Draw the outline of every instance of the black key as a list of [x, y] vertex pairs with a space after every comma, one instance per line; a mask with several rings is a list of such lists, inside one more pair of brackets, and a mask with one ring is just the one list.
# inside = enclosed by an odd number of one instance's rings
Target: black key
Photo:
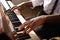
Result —
[[0, 40], [11, 40], [6, 33], [2, 33], [1, 35], [0, 33]]
[[32, 38], [28, 35], [30, 34], [17, 34], [20, 39], [22, 40]]
[[19, 19], [13, 15], [8, 15], [10, 19]]
[[12, 23], [14, 27], [17, 27], [21, 25], [21, 22], [14, 22], [16, 23]]
[[16, 21], [14, 20], [18, 21], [19, 21], [19, 20], [14, 12], [8, 11], [7, 10], [7, 14], [9, 18], [11, 21]]
[[14, 27], [20, 26], [21, 23], [15, 13], [10, 10], [5, 11], [8, 12], [5, 14], [7, 14]]
[[19, 30], [17, 29], [19, 28], [15, 28], [16, 32], [19, 32], [24, 30], [25, 29]]
[[21, 22], [19, 20], [15, 18], [14, 20], [14, 18], [9, 20], [11, 20], [11, 22], [15, 22], [17, 21]]

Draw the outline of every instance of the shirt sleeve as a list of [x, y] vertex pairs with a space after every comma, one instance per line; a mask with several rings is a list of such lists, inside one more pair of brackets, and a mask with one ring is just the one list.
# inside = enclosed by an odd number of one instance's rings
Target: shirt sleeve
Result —
[[30, 0], [32, 3], [33, 7], [40, 6], [43, 4], [43, 0]]

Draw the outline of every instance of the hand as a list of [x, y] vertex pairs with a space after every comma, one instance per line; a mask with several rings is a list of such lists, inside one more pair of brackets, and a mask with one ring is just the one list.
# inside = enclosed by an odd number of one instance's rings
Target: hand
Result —
[[14, 11], [15, 9], [19, 9], [17, 10], [22, 11], [23, 7], [22, 9], [22, 6], [15, 6], [13, 7], [9, 10]]
[[25, 28], [24, 31], [26, 33], [28, 33], [34, 29], [38, 26], [43, 24], [45, 20], [43, 17], [38, 17], [34, 18], [30, 20], [29, 20], [23, 24], [17, 29], [19, 30], [23, 30], [21, 29]]
[[26, 1], [28, 2], [23, 2], [17, 5], [10, 9], [12, 10], [10, 11], [14, 11], [15, 9], [19, 9], [17, 10], [21, 11], [26, 7], [33, 7], [33, 6], [31, 1]]
[[22, 11], [26, 6], [25, 2], [23, 2], [11, 8], [11, 11], [14, 11], [15, 9], [19, 9], [17, 10]]

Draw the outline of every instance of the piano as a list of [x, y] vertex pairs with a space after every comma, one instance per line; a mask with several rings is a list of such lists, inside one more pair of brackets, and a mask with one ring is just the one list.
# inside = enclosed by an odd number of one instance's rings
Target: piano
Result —
[[4, 9], [3, 9], [5, 13], [6, 16], [5, 17], [6, 21], [7, 19], [6, 23], [3, 19], [4, 22], [3, 23], [5, 33], [6, 33], [11, 40], [40, 40], [38, 36], [36, 35], [34, 31], [32, 31], [28, 34], [22, 34], [23, 30], [20, 30], [19, 32], [18, 28], [19, 26], [25, 22], [26, 22], [26, 21], [19, 11], [20, 10], [14, 9], [16, 10], [12, 11], [9, 9], [15, 6], [11, 1], [1, 0], [0, 1], [2, 4]]

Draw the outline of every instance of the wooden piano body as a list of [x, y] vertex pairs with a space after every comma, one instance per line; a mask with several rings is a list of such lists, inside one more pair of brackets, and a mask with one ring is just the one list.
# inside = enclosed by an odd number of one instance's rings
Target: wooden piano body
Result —
[[[19, 26], [18, 27], [14, 27], [14, 25], [12, 23], [9, 17], [7, 14], [5, 14], [5, 11], [3, 11], [3, 15], [5, 16], [2, 18], [3, 20], [2, 21], [3, 21], [3, 28], [4, 28], [4, 32], [8, 35], [8, 37], [10, 37], [12, 40], [20, 40], [17, 34], [20, 34], [22, 31], [21, 32], [18, 32], [15, 29], [18, 28]], [[24, 22], [26, 22], [26, 21], [17, 9], [14, 11], [20, 22], [21, 22], [22, 25]], [[28, 39], [24, 39], [24, 40], [39, 40], [38, 36], [35, 33], [34, 31], [31, 31], [29, 34], [31, 38]], [[14, 6], [11, 1], [7, 1], [10, 6], [13, 7]], [[6, 5], [6, 3], [5, 0], [3, 0], [2, 4], [3, 6]], [[3, 2], [5, 2], [3, 5]], [[8, 8], [7, 9], [10, 7], [7, 6]], [[2, 1], [2, 0], [1, 0]], [[4, 9], [3, 9], [4, 10]]]

